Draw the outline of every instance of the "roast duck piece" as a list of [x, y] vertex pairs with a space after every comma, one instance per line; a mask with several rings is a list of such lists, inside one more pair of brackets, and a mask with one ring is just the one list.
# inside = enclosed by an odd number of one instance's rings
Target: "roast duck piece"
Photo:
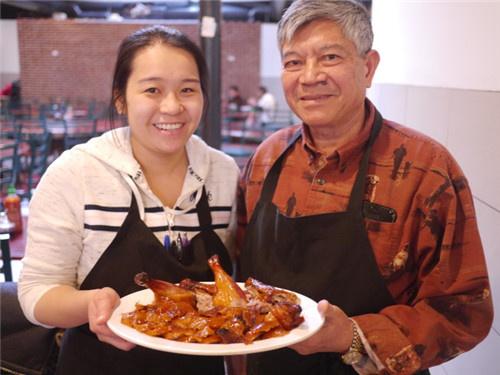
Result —
[[215, 283], [210, 284], [184, 279], [177, 285], [165, 281], [152, 279], [145, 273], [136, 274], [135, 281], [138, 285], [150, 288], [154, 293], [154, 301], [149, 305], [136, 304], [134, 311], [122, 315], [122, 323], [148, 335], [185, 342], [198, 343], [241, 343], [250, 344], [254, 341], [284, 335], [304, 321], [298, 297], [293, 293], [264, 284], [252, 278], [246, 280], [244, 290], [225, 272], [219, 263], [219, 258], [215, 254], [207, 261], [214, 275]]

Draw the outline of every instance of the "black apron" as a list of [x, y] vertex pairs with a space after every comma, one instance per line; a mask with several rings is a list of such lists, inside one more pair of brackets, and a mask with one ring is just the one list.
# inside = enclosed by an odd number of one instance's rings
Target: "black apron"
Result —
[[[376, 313], [385, 307], [395, 303], [380, 274], [366, 231], [362, 211], [365, 182], [370, 152], [382, 124], [382, 117], [376, 112], [375, 122], [361, 160], [359, 170], [352, 189], [347, 211], [292, 218], [282, 215], [272, 200], [286, 154], [300, 137], [301, 133], [297, 132], [281, 155], [274, 163], [265, 179], [260, 197], [246, 230], [245, 242], [240, 261], [242, 281], [250, 276], [271, 285], [296, 291], [317, 301], [325, 298], [332, 304], [339, 306], [349, 316], [371, 313]], [[286, 348], [269, 352], [247, 356], [248, 375], [261, 375], [279, 372], [289, 375], [340, 374], [357, 374], [353, 368], [344, 364], [337, 353], [319, 353], [303, 356], [290, 349]]]
[[[221, 264], [229, 273], [232, 269], [230, 257], [223, 243], [211, 227], [211, 216], [206, 193], [203, 187], [202, 195], [197, 205], [198, 216], [201, 230], [184, 250], [192, 255], [189, 262], [180, 262], [174, 255], [170, 254], [140, 218], [136, 201], [133, 195], [129, 212], [117, 235], [80, 286], [81, 291], [111, 286], [121, 297], [139, 290], [145, 289], [134, 283], [134, 276], [140, 272], [146, 272], [153, 278], [166, 280], [175, 284], [184, 278], [191, 278], [195, 280], [213, 280], [213, 274], [208, 266], [207, 259], [217, 253]], [[64, 337], [57, 369], [58, 374], [82, 375], [97, 374], [134, 374], [224, 374], [223, 357], [211, 357], [180, 355], [151, 350], [138, 346], [130, 351], [123, 351], [100, 341], [89, 329], [89, 325], [85, 325], [67, 330]]]

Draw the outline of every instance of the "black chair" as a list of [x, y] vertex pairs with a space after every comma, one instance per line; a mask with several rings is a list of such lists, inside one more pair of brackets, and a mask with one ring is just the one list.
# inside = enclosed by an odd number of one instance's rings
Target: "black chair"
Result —
[[91, 99], [77, 98], [77, 99], [68, 104], [67, 112], [71, 109], [72, 119], [84, 119], [91, 120], [97, 118], [98, 112], [97, 114], [98, 107], [97, 109], [98, 104], [95, 99]]
[[19, 172], [19, 166], [18, 149], [19, 143], [18, 139], [2, 138], [0, 141], [0, 193], [5, 194], [9, 186], [16, 186], [17, 181]]
[[294, 118], [293, 112], [287, 109], [277, 109], [274, 113], [270, 122], [262, 123], [262, 129], [267, 135], [280, 129], [286, 127], [293, 125], [296, 122]]
[[27, 145], [27, 152], [20, 154], [20, 174], [26, 185], [26, 193], [22, 195], [30, 199], [32, 190], [35, 188], [39, 180], [47, 168], [49, 156], [51, 152], [52, 140], [52, 135], [47, 129], [45, 122], [42, 120], [35, 120], [31, 121], [24, 121], [20, 122], [20, 145], [23, 146]]
[[229, 112], [225, 113], [223, 117], [222, 130], [222, 135], [223, 141], [226, 141], [238, 139], [242, 142], [245, 134], [246, 128], [246, 123], [248, 115], [248, 112], [241, 112]]
[[10, 233], [6, 232], [0, 231], [0, 243], [2, 259], [2, 266], [0, 269], [0, 273], [3, 273], [5, 281], [11, 281], [13, 280], [10, 247], [9, 240], [10, 242]]
[[28, 172], [28, 185], [27, 196], [30, 200], [32, 190], [35, 188], [46, 169], [48, 165], [48, 158], [51, 148], [52, 137], [51, 133], [47, 132], [42, 134], [29, 136], [26, 141], [28, 142], [30, 149], [30, 158]]
[[20, 129], [18, 125], [16, 120], [8, 116], [1, 116], [0, 119], [0, 135], [1, 139], [9, 139], [13, 140], [18, 138], [20, 131]]
[[19, 103], [14, 106], [10, 106], [8, 110], [8, 115], [10, 118], [17, 119], [31, 119], [32, 117], [32, 108], [31, 103]]
[[39, 114], [40, 118], [47, 120], [58, 120], [63, 119], [66, 112], [68, 105], [68, 100], [63, 100], [59, 98], [51, 98], [49, 103], [43, 103], [39, 105]]
[[[7, 192], [10, 186], [16, 186], [19, 172], [19, 160], [18, 155], [19, 137], [19, 133], [14, 130], [11, 132], [4, 128], [2, 128], [2, 133], [0, 141], [0, 196], [4, 196]], [[2, 262], [2, 266], [0, 272], [3, 273], [6, 281], [12, 281], [12, 274], [10, 248], [9, 242], [10, 240], [10, 233], [3, 227], [0, 231], [0, 242]]]
[[1, 338], [0, 365], [2, 374], [50, 375], [55, 374], [57, 359], [59, 348], [56, 339], [59, 329], [48, 329], [31, 324], [25, 317], [19, 305], [17, 294], [17, 283], [13, 282], [4, 282], [0, 284], [1, 310]]
[[69, 149], [78, 144], [86, 142], [97, 135], [97, 119], [87, 119], [83, 118], [79, 119], [75, 118], [76, 119], [66, 120], [66, 129], [64, 135], [64, 148], [65, 150]]
[[17, 129], [19, 127], [22, 137], [20, 138], [26, 138], [26, 134], [27, 135], [35, 134], [36, 135], [44, 133], [48, 131], [47, 126], [46, 120], [42, 118], [33, 118], [29, 119], [18, 119], [15, 121]]

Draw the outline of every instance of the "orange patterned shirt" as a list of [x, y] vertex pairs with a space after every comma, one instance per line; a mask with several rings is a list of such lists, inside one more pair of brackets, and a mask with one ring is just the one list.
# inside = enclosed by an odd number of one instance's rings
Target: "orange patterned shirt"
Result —
[[[370, 356], [382, 372], [404, 374], [437, 365], [473, 347], [488, 334], [493, 318], [493, 309], [484, 255], [478, 231], [472, 197], [468, 183], [457, 163], [444, 147], [426, 136], [395, 123], [385, 120], [371, 152], [364, 199], [370, 203], [364, 213], [366, 229], [376, 258], [379, 270], [397, 304], [385, 308], [377, 313], [353, 317], [362, 331], [362, 338]], [[256, 205], [265, 176], [294, 133], [300, 129], [303, 136], [292, 148], [284, 162], [273, 201], [283, 214], [293, 217], [345, 211], [361, 158], [364, 144], [368, 139], [374, 120], [375, 107], [367, 100], [365, 125], [357, 138], [330, 155], [323, 155], [314, 148], [306, 126], [297, 125], [276, 132], [261, 144], [243, 171], [239, 191], [239, 242], [242, 243], [245, 227]]]

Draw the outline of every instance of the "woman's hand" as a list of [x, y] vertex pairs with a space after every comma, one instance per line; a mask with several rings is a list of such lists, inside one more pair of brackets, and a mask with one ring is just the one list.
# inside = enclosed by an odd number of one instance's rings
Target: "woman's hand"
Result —
[[135, 344], [126, 341], [115, 335], [108, 327], [106, 323], [114, 310], [118, 305], [120, 301], [120, 297], [112, 288], [107, 287], [97, 291], [92, 297], [88, 306], [88, 317], [90, 330], [95, 333], [100, 341], [110, 344], [122, 350], [128, 351], [135, 347]]
[[325, 300], [321, 300], [318, 304], [318, 310], [321, 315], [325, 317], [325, 322], [321, 329], [316, 334], [305, 340], [290, 347], [300, 354], [305, 355], [321, 352], [338, 352], [342, 353], [347, 351], [351, 344], [353, 339], [353, 330], [352, 323], [344, 312], [338, 307], [330, 304]]

